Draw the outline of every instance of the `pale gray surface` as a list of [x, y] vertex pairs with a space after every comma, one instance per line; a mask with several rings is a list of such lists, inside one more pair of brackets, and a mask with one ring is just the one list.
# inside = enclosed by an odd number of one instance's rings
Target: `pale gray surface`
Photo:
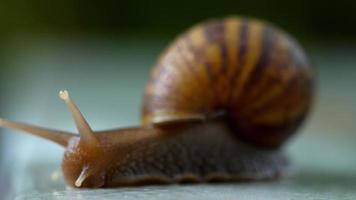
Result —
[[[318, 49], [314, 47], [311, 52], [313, 62], [319, 69], [319, 89], [314, 108], [310, 118], [297, 136], [285, 147], [293, 162], [293, 168], [289, 177], [277, 182], [223, 184], [158, 186], [97, 190], [78, 190], [66, 188], [61, 177], [53, 180], [53, 171], [59, 169], [63, 150], [54, 144], [26, 135], [14, 134], [14, 131], [1, 130], [0, 198], [9, 199], [152, 199], [313, 199], [356, 199], [356, 89], [356, 59], [352, 56], [356, 48], [344, 49], [338, 47]], [[78, 40], [34, 40], [11, 44], [12, 50], [10, 59], [1, 72], [1, 117], [66, 130], [75, 131], [71, 117], [66, 108], [57, 96], [58, 91], [64, 88], [68, 89], [94, 129], [104, 129], [138, 124], [142, 91], [149, 71], [162, 47], [162, 41], [156, 40], [133, 39], [126, 41], [105, 41], [92, 39]]]

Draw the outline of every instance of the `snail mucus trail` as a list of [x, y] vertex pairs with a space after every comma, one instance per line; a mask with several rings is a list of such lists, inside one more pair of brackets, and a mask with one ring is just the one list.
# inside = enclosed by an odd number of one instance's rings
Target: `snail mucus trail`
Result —
[[153, 70], [145, 91], [142, 113], [142, 126], [94, 132], [70, 97], [67, 91], [61, 91], [59, 95], [65, 102], [73, 116], [79, 135], [67, 132], [47, 129], [1, 119], [0, 126], [20, 130], [52, 141], [66, 148], [62, 164], [63, 175], [67, 183], [74, 187], [111, 187], [153, 184], [166, 184], [186, 182], [233, 181], [275, 179], [282, 175], [288, 163], [280, 148], [301, 124], [308, 113], [313, 91], [313, 78], [311, 69], [301, 48], [295, 40], [282, 31], [267, 23], [253, 19], [230, 17], [220, 20], [209, 21], [195, 26], [177, 38], [161, 56]]

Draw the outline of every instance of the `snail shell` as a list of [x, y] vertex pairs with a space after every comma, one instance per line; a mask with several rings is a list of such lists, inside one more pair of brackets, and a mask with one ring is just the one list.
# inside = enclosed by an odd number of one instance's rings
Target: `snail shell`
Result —
[[309, 110], [312, 93], [312, 72], [305, 55], [297, 42], [283, 31], [267, 23], [258, 20], [252, 19], [230, 17], [222, 20], [215, 20], [196, 25], [176, 39], [161, 56], [152, 72], [150, 80], [146, 87], [145, 98], [143, 103], [142, 120], [143, 125], [199, 119], [223, 114], [238, 137], [251, 143], [262, 146], [280, 146], [295, 130], [301, 123]]

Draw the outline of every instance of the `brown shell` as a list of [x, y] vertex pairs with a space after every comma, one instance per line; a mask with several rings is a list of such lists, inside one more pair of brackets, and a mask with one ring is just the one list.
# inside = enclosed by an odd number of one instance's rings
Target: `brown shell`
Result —
[[298, 43], [284, 32], [267, 23], [252, 19], [230, 17], [222, 20], [209, 21], [195, 26], [177, 38], [161, 56], [152, 72], [150, 81], [147, 85], [143, 105], [142, 123], [145, 125], [172, 121], [207, 117], [221, 113], [225, 113], [228, 121], [238, 137], [257, 145], [272, 146], [279, 146], [290, 136], [301, 123], [309, 110], [312, 94], [312, 72], [305, 55]]

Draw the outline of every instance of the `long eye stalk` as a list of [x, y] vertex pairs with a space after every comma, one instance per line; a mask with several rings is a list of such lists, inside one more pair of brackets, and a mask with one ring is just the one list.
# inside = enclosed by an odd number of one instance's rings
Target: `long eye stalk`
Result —
[[70, 139], [71, 138], [76, 136], [74, 134], [62, 131], [49, 129], [21, 123], [14, 122], [3, 119], [0, 119], [0, 127], [9, 128], [19, 130], [36, 136], [41, 137], [54, 142], [62, 146], [66, 147]]
[[70, 112], [71, 112], [77, 128], [79, 132], [81, 137], [80, 138], [81, 141], [91, 145], [97, 144], [99, 142], [98, 141], [93, 132], [91, 128], [86, 120], [78, 108], [72, 100], [69, 95], [68, 91], [66, 90], [61, 90], [59, 93], [60, 98], [63, 99], [67, 106]]

